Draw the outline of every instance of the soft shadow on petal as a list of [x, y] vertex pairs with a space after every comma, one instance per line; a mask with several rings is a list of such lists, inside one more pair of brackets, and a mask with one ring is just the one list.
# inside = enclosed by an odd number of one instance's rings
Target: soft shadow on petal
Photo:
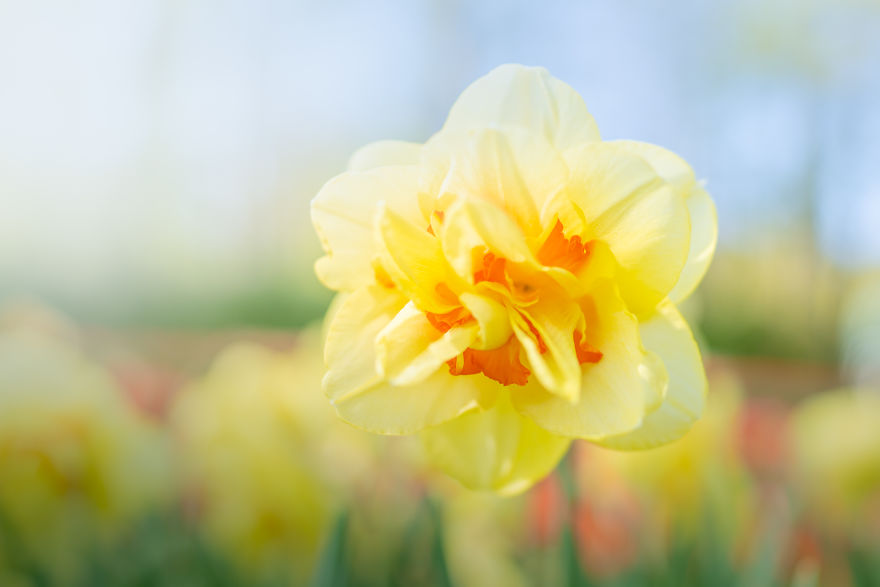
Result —
[[668, 379], [663, 363], [655, 354], [644, 349], [640, 340], [637, 318], [627, 310], [614, 289], [608, 285], [595, 291], [595, 308], [585, 312], [587, 342], [602, 353], [602, 358], [596, 364], [583, 364], [581, 388], [577, 402], [573, 403], [554, 394], [532, 381], [525, 387], [514, 390], [511, 397], [517, 409], [547, 430], [562, 435], [593, 440], [630, 431], [640, 426], [645, 416], [658, 407], [663, 399]]
[[395, 140], [382, 140], [365, 145], [356, 151], [349, 161], [348, 170], [353, 171], [366, 171], [378, 167], [393, 165], [417, 165], [420, 160], [422, 149], [422, 144]]
[[599, 239], [607, 243], [624, 271], [620, 278], [621, 292], [630, 310], [640, 315], [651, 313], [656, 305], [665, 298], [678, 280], [686, 261], [690, 243], [690, 224], [686, 205], [672, 185], [659, 176], [643, 158], [623, 152], [620, 148], [602, 143], [593, 143], [565, 153], [571, 169], [571, 182], [565, 194], [573, 205], [559, 204], [558, 213], [567, 234], [576, 233], [585, 241]]
[[332, 289], [350, 291], [375, 282], [372, 262], [377, 254], [373, 224], [380, 202], [411, 222], [425, 222], [418, 208], [417, 195], [419, 187], [418, 168], [414, 166], [393, 166], [379, 168], [366, 172], [347, 172], [327, 182], [311, 203], [311, 218], [327, 255], [316, 261], [316, 272], [323, 283]]
[[700, 352], [689, 327], [671, 302], [665, 301], [659, 306], [656, 314], [639, 326], [644, 347], [658, 355], [663, 362], [669, 375], [669, 385], [662, 405], [646, 417], [640, 427], [628, 433], [597, 440], [598, 444], [614, 449], [629, 450], [651, 448], [677, 440], [686, 434], [703, 413], [707, 385]]
[[553, 77], [543, 68], [510, 64], [498, 67], [466, 88], [453, 106], [443, 130], [466, 130], [491, 126], [515, 124], [522, 126], [535, 133], [543, 136], [558, 149], [566, 149], [583, 143], [600, 139], [597, 127], [582, 98], [573, 88]]
[[470, 489], [477, 490], [490, 490], [503, 494], [514, 494], [524, 491], [551, 471], [566, 452], [571, 440], [551, 434], [517, 412], [512, 406], [507, 392], [500, 392], [494, 406], [489, 409], [472, 411], [442, 425], [423, 431], [421, 435], [429, 460], [435, 465]]

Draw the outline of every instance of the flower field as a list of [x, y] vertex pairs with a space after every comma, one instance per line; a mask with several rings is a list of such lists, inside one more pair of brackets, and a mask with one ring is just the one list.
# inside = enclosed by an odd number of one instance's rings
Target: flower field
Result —
[[76, 2], [0, 2], [0, 587], [680, 587], [880, 587], [880, 20], [878, 0], [570, 1], [249, 0], [245, 2], [83, 0]]
[[42, 306], [20, 305], [4, 311], [0, 358], [4, 379], [0, 443], [3, 485], [0, 492], [2, 585], [72, 584], [435, 585], [847, 584], [870, 585], [880, 578], [880, 442], [876, 391], [842, 389], [824, 392], [789, 388], [770, 396], [762, 388], [775, 378], [788, 380], [801, 366], [785, 361], [756, 365], [754, 361], [708, 356], [709, 401], [705, 417], [679, 443], [646, 452], [622, 453], [576, 441], [553, 473], [527, 492], [510, 498], [470, 491], [430, 467], [415, 437], [377, 437], [341, 422], [321, 394], [320, 333], [313, 329], [282, 336], [269, 333], [156, 334], [120, 340], [120, 334], [82, 330]]

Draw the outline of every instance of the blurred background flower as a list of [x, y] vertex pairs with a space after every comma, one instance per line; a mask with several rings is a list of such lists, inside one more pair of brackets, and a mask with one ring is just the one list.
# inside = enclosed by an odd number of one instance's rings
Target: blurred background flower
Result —
[[0, 584], [15, 580], [16, 575], [39, 576], [43, 581], [67, 583], [84, 572], [89, 556], [120, 536], [139, 516], [170, 499], [171, 492], [167, 446], [159, 428], [128, 403], [109, 373], [100, 365], [86, 357], [73, 339], [75, 330], [55, 315], [33, 305], [8, 307], [1, 318], [0, 335], [0, 521]]
[[307, 421], [316, 415], [306, 403], [299, 402], [300, 410], [291, 409], [290, 404], [310, 390], [295, 383], [302, 375], [287, 357], [257, 346], [241, 344], [224, 350], [203, 379], [185, 388], [178, 396], [172, 415], [172, 423], [180, 442], [188, 502], [210, 540], [215, 540], [234, 557], [240, 557], [246, 565], [263, 572], [289, 575], [301, 582], [307, 578], [325, 527], [329, 527], [333, 495], [310, 465], [311, 454], [304, 449], [310, 440]]
[[873, 513], [875, 525], [880, 519], [876, 517], [880, 511], [880, 428], [876, 425], [880, 410], [880, 390], [866, 389], [856, 390], [843, 389], [819, 394], [801, 403], [794, 413], [791, 433], [794, 450], [795, 489], [804, 496], [806, 506], [815, 509], [811, 513], [820, 517], [821, 522], [847, 534], [868, 528], [866, 516]]

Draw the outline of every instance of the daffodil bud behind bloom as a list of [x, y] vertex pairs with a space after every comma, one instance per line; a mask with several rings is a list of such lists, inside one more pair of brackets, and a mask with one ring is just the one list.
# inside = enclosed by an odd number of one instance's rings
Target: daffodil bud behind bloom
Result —
[[688, 328], [674, 306], [695, 288], [711, 261], [716, 239], [715, 207], [684, 160], [659, 147], [628, 141], [601, 142], [595, 123], [577, 92], [541, 69], [510, 65], [498, 68], [468, 87], [453, 107], [443, 129], [423, 145], [390, 141], [369, 144], [354, 156], [350, 171], [330, 180], [312, 202], [312, 218], [327, 254], [315, 266], [321, 280], [341, 295], [326, 330], [324, 390], [342, 418], [359, 427], [386, 435], [422, 432], [431, 459], [469, 487], [511, 492], [523, 490], [554, 467], [573, 437], [623, 449], [647, 448], [675, 440], [685, 433], [703, 410], [705, 379], [699, 351]]

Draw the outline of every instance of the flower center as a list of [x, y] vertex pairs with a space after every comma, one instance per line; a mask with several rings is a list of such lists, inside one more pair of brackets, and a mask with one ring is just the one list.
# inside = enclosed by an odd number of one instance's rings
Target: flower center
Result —
[[[467, 348], [458, 356], [446, 362], [451, 375], [482, 374], [504, 385], [526, 385], [531, 372], [523, 363], [521, 358], [522, 348], [514, 333], [502, 345], [492, 349], [481, 349]], [[487, 249], [474, 248], [473, 253], [473, 284], [487, 283], [500, 285], [512, 294], [512, 299], [502, 303], [517, 305], [517, 301], [524, 302], [535, 300], [539, 292], [533, 285], [511, 278], [508, 260], [497, 256]], [[537, 253], [537, 260], [544, 265], [558, 267], [576, 273], [585, 267], [589, 260], [595, 241], [582, 242], [581, 236], [565, 237], [562, 224], [558, 220]], [[474, 316], [462, 305], [451, 311], [440, 314], [427, 312], [426, 316], [431, 325], [439, 331], [445, 333], [451, 329], [474, 321]], [[587, 342], [584, 332], [576, 330], [572, 333], [574, 349], [580, 364], [597, 363], [602, 359], [603, 353]], [[541, 354], [548, 352], [548, 346], [531, 320], [522, 314]], [[443, 288], [444, 297], [456, 297], [446, 284], [439, 284], [438, 289]], [[441, 222], [443, 213], [436, 213]]]

